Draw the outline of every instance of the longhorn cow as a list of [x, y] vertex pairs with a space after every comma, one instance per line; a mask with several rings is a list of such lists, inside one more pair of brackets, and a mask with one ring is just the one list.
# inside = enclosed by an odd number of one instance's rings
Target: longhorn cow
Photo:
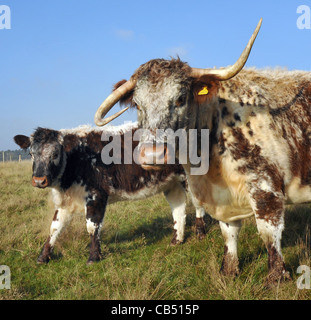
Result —
[[[164, 140], [156, 141], [155, 129], [185, 129], [187, 133], [191, 129], [209, 129], [209, 158], [201, 161], [209, 161], [209, 171], [203, 175], [191, 175], [190, 170], [193, 165], [189, 162], [183, 165], [188, 177], [191, 192], [211, 216], [219, 221], [225, 244], [224, 254], [221, 271], [227, 275], [235, 275], [240, 271], [237, 252], [237, 242], [242, 220], [255, 215], [258, 231], [267, 248], [269, 273], [266, 280], [268, 284], [291, 277], [286, 270], [281, 250], [281, 238], [284, 227], [284, 213], [286, 204], [311, 202], [311, 72], [263, 69], [243, 69], [261, 25], [261, 20], [238, 61], [233, 66], [217, 69], [196, 69], [177, 59], [166, 60], [160, 59], [151, 60], [138, 68], [129, 81], [124, 82], [102, 103], [95, 116], [96, 125], [104, 125], [124, 110], [106, 119], [104, 117], [117, 101], [137, 108], [140, 127], [149, 129], [149, 134], [142, 137], [140, 143], [146, 160], [146, 154], [153, 158], [161, 156], [149, 146], [155, 142], [165, 144]], [[167, 159], [176, 155], [163, 148]]]

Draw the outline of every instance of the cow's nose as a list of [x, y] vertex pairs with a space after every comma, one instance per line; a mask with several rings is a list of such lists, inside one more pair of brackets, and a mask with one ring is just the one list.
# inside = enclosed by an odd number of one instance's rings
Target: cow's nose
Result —
[[151, 165], [150, 169], [155, 166], [171, 163], [167, 161], [169, 160], [169, 154], [167, 145], [163, 143], [163, 144], [143, 143], [140, 147], [139, 160], [140, 164], [145, 168], [148, 169]]
[[40, 177], [33, 176], [32, 180], [32, 184], [34, 187], [45, 188], [49, 185], [49, 181], [47, 177], [48, 176]]

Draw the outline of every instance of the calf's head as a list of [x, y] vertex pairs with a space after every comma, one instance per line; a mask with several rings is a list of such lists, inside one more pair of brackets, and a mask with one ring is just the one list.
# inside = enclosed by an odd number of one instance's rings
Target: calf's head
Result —
[[32, 178], [32, 184], [34, 187], [45, 188], [54, 184], [61, 173], [65, 160], [65, 154], [63, 145], [61, 143], [62, 139], [58, 131], [42, 128], [38, 128], [30, 137], [22, 135], [16, 135], [14, 138], [15, 143], [23, 149], [29, 149], [29, 152], [32, 158], [33, 165], [32, 166], [33, 173]]
[[[250, 40], [237, 62], [233, 65], [225, 68], [215, 69], [204, 69], [192, 68], [178, 59], [167, 60], [159, 59], [152, 60], [140, 66], [128, 81], [120, 81], [115, 87], [111, 95], [104, 101], [95, 114], [95, 123], [100, 126], [105, 125], [125, 111], [130, 107], [136, 107], [138, 111], [138, 120], [140, 128], [149, 129], [141, 134], [140, 141], [142, 164], [164, 163], [175, 157], [174, 150], [177, 151], [176, 156], [178, 157], [178, 151], [175, 147], [173, 151], [168, 148], [167, 139], [166, 130], [171, 129], [176, 136], [176, 130], [183, 129], [187, 132], [191, 129], [196, 129], [201, 118], [205, 116], [201, 110], [208, 112], [208, 107], [216, 97], [220, 81], [225, 81], [237, 75], [242, 69], [246, 62], [261, 25], [262, 20], [260, 20]], [[107, 113], [118, 101], [128, 106], [111, 117], [104, 118]], [[162, 145], [161, 151], [155, 147], [155, 143]]]

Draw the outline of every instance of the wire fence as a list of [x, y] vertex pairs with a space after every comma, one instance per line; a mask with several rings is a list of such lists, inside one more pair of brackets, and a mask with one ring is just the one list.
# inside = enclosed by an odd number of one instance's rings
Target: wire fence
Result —
[[9, 150], [5, 151], [0, 151], [0, 161], [2, 162], [17, 161], [30, 160], [31, 158], [31, 157], [28, 152], [19, 150]]

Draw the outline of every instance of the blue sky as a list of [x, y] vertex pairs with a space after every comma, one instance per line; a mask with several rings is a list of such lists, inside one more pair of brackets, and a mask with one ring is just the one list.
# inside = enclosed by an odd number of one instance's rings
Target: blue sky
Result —
[[[298, 17], [297, 7], [301, 5], [311, 6], [311, 0], [276, 0], [270, 1], [230, 0], [152, 0], [119, 0], [115, 1], [97, 0], [83, 1], [77, 0], [55, 1], [29, 0], [3, 0], [0, 5], [8, 5], [11, 10], [11, 30], [0, 30], [0, 150], [17, 149], [12, 137], [17, 134], [31, 134], [37, 126], [47, 127], [55, 129], [71, 128], [84, 124], [93, 124], [94, 114], [101, 103], [110, 92], [113, 84], [122, 79], [128, 79], [135, 70], [142, 64], [153, 58], [167, 58], [178, 55], [193, 67], [218, 67], [233, 64], [240, 54], [261, 17], [263, 21], [262, 27], [247, 64], [258, 68], [279, 66], [291, 69], [311, 70], [311, 30], [297, 28], [296, 22]], [[129, 111], [114, 121], [115, 125], [136, 119], [136, 111]]]

